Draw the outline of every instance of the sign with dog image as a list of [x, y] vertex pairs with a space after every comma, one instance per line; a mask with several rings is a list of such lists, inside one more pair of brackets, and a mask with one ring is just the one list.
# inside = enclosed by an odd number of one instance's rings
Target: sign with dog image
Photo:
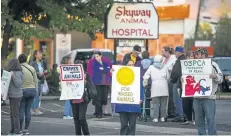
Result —
[[62, 65], [60, 66], [61, 72], [60, 70], [61, 86], [61, 95], [60, 100], [65, 100], [80, 99], [82, 98], [84, 91], [84, 73], [83, 66], [79, 64], [75, 64], [77, 65]]
[[182, 97], [195, 97], [193, 96], [199, 97], [206, 96], [210, 96], [212, 92], [212, 79], [209, 77], [212, 72], [212, 64], [211, 59], [190, 59], [188, 60], [181, 60], [182, 74]]

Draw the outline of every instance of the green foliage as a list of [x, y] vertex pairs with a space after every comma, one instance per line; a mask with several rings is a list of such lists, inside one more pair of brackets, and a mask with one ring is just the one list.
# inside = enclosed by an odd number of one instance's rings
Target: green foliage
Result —
[[[12, 36], [19, 37], [25, 40], [29, 40], [32, 36], [40, 39], [45, 38], [49, 38], [53, 37], [53, 31], [58, 29], [65, 33], [68, 31], [78, 31], [82, 32], [87, 33], [94, 39], [94, 33], [103, 30], [104, 16], [107, 6], [113, 2], [113, 0], [90, 0], [86, 3], [82, 0], [37, 0], [36, 6], [42, 8], [44, 13], [46, 13], [49, 17], [49, 28], [44, 28], [42, 24], [40, 24], [38, 20], [36, 25], [22, 23], [22, 20], [14, 20], [13, 17], [15, 16], [12, 12], [9, 15], [10, 7], [6, 4], [8, 4], [8, 0], [1, 0], [2, 8], [2, 24], [5, 19], [10, 19], [11, 24], [13, 25]], [[30, 7], [27, 8], [25, 12], [33, 13]], [[79, 19], [71, 19], [67, 17], [68, 15], [73, 16]], [[28, 2], [27, 0], [23, 0], [24, 2]], [[75, 6], [72, 6], [74, 2]], [[34, 17], [39, 15], [33, 15]], [[24, 11], [19, 11], [22, 12]]]
[[211, 25], [208, 23], [202, 22], [204, 23], [200, 23], [197, 35], [197, 40], [212, 40], [213, 38], [213, 34], [212, 30], [213, 32]]
[[221, 17], [216, 30], [216, 36], [215, 40], [216, 44], [212, 46], [215, 48], [215, 55], [222, 55], [226, 56], [231, 55], [231, 37], [230, 39], [231, 35], [231, 20], [227, 15], [223, 15], [225, 16]]

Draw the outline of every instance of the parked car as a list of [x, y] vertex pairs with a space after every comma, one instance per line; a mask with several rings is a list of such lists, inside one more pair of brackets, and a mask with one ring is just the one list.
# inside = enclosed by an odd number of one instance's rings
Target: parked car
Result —
[[231, 57], [215, 57], [211, 59], [218, 64], [222, 72], [224, 77], [223, 82], [220, 86], [219, 84], [219, 89], [217, 90], [222, 91], [231, 91]]
[[102, 52], [103, 56], [107, 57], [111, 62], [113, 65], [114, 63], [114, 55], [113, 51], [112, 51], [108, 49], [96, 49], [90, 48], [92, 49], [77, 49], [73, 50], [66, 55], [67, 56], [71, 57], [72, 61], [74, 62], [75, 60], [79, 60], [86, 61], [92, 58], [93, 56], [93, 52], [96, 50]]

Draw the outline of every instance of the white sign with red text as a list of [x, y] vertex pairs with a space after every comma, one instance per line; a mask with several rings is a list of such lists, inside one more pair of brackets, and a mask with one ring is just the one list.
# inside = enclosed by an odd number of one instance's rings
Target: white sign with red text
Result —
[[158, 16], [154, 6], [153, 3], [114, 3], [111, 8], [108, 14], [107, 23], [107, 38], [122, 39], [157, 39], [158, 37], [158, 33], [159, 25]]

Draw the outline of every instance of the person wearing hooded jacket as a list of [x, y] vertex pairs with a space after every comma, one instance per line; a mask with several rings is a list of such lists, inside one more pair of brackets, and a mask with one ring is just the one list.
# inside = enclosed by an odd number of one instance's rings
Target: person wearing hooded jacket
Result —
[[147, 85], [149, 77], [152, 81], [151, 94], [151, 96], [154, 108], [153, 110], [154, 116], [153, 122], [158, 122], [160, 118], [161, 123], [162, 122], [165, 122], [166, 113], [167, 109], [167, 102], [169, 93], [168, 90], [168, 83], [169, 73], [167, 69], [164, 66], [162, 62], [163, 62], [163, 57], [160, 55], [156, 55], [154, 59], [154, 64], [150, 66], [146, 72], [143, 77], [144, 81], [143, 82], [144, 86]]

